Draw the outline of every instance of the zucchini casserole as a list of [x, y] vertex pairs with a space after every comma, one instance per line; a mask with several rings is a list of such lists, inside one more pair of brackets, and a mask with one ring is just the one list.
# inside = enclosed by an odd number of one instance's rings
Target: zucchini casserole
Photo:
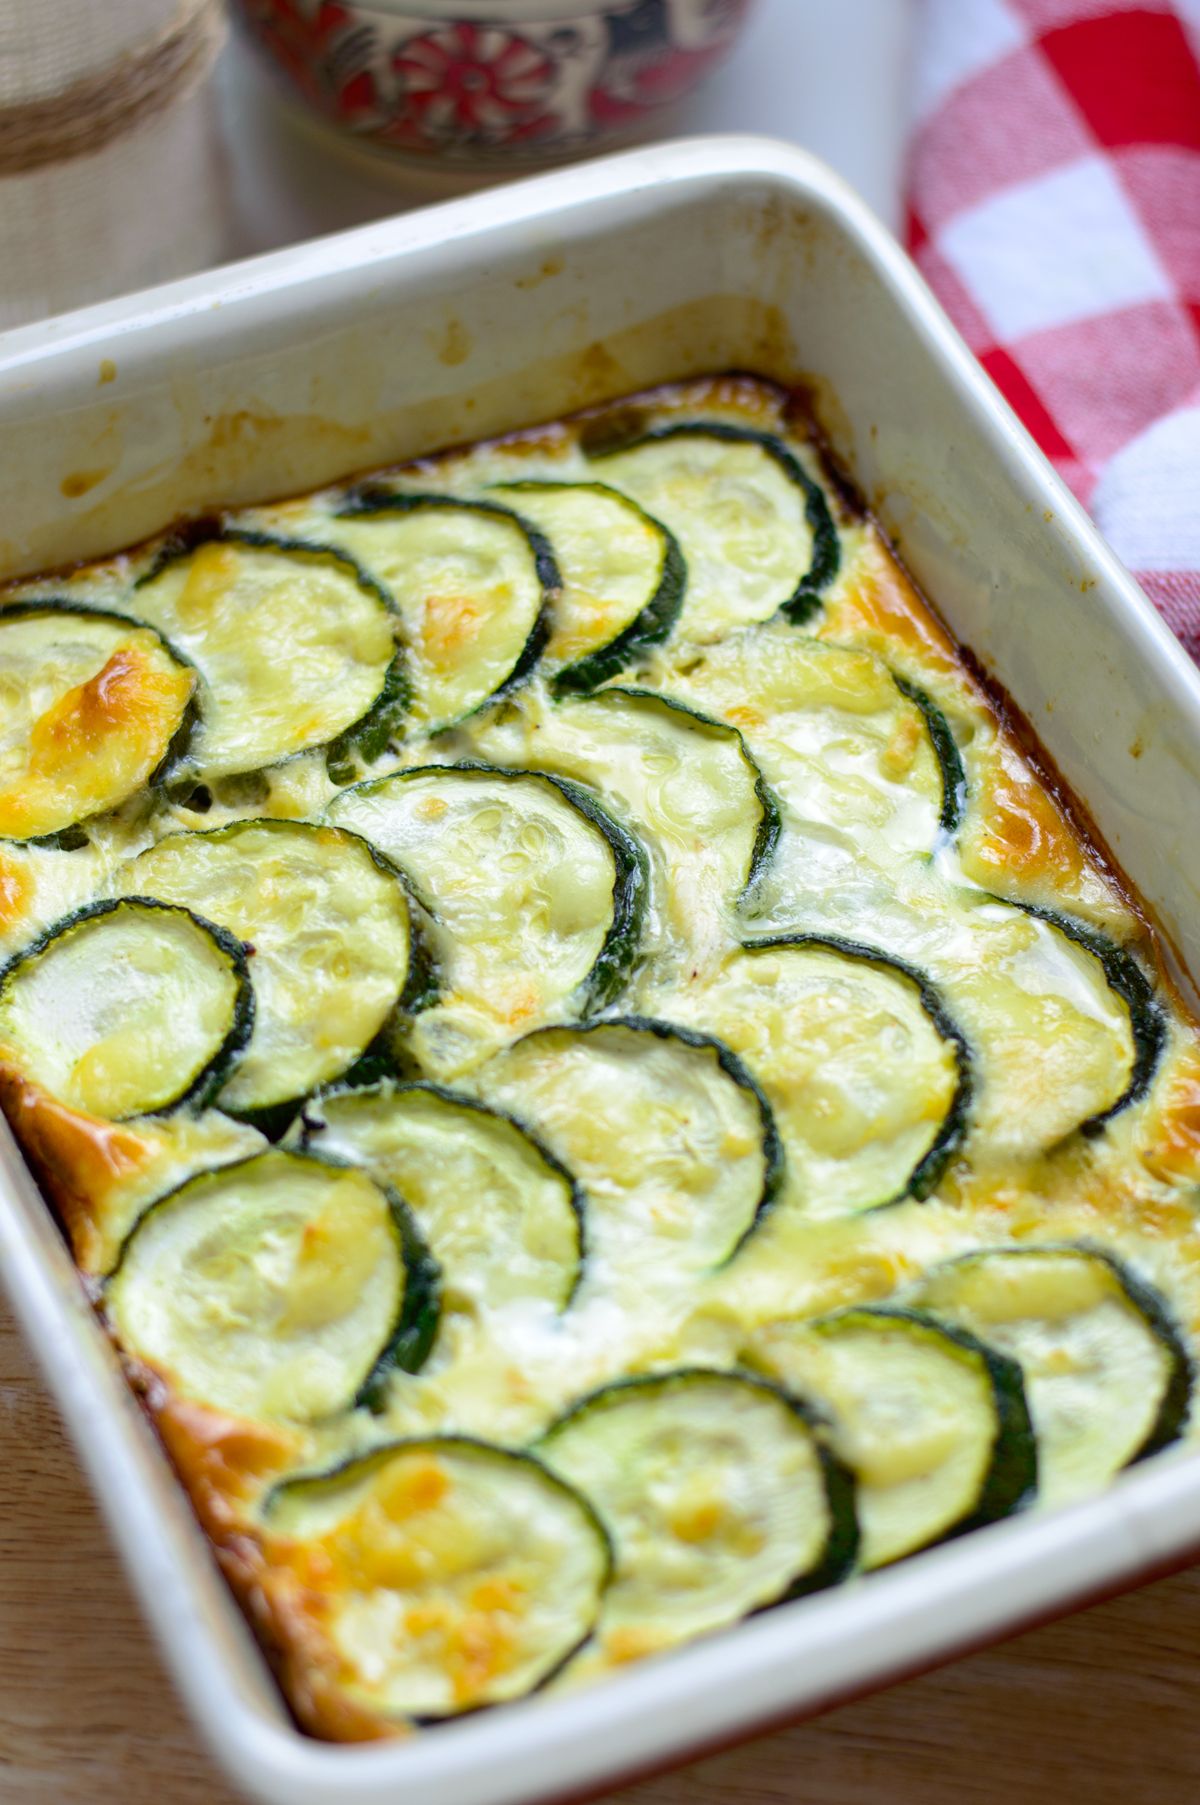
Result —
[[1135, 1460], [1196, 1440], [1190, 1393], [1200, 1314], [1200, 1038], [1136, 902], [1078, 823], [1019, 719], [942, 628], [818, 445], [797, 397], [732, 375], [672, 386], [551, 426], [378, 473], [300, 499], [192, 521], [119, 557], [5, 589], [0, 607], [0, 1103], [71, 1244], [86, 1288], [303, 1725], [333, 1739], [386, 1737], [543, 1688], [568, 1689], [814, 1589], [850, 1582], [966, 1529], [1091, 1495]]

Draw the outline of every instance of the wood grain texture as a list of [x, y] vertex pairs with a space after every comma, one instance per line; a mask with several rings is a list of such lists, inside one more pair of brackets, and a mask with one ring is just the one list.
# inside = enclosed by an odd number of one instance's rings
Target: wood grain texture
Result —
[[[1184, 1805], [1200, 1793], [1200, 1579], [1200, 1571], [1178, 1576], [827, 1716], [620, 1793], [621, 1805], [1072, 1805]], [[135, 1605], [50, 1402], [6, 1313], [0, 1305], [0, 1797], [6, 1805], [236, 1805], [185, 1720]]]

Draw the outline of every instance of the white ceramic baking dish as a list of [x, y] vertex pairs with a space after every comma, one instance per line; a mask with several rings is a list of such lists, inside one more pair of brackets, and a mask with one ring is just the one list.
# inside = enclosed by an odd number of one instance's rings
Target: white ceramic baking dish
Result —
[[[660, 380], [734, 365], [811, 383], [831, 439], [952, 627], [1017, 699], [1184, 960], [1200, 971], [1200, 677], [1001, 402], [892, 240], [830, 172], [792, 148], [752, 139], [708, 139], [634, 153], [310, 244], [11, 334], [0, 342], [0, 574], [114, 549], [185, 510], [282, 494], [436, 445], [547, 417]], [[1200, 1459], [1163, 1456], [1077, 1508], [999, 1525], [833, 1593], [792, 1604], [574, 1697], [512, 1705], [394, 1746], [328, 1747], [297, 1733], [86, 1302], [58, 1234], [6, 1136], [0, 1180], [0, 1257], [14, 1305], [40, 1357], [182, 1691], [226, 1770], [250, 1793], [282, 1805], [393, 1805], [398, 1796], [450, 1805], [513, 1805], [587, 1791], [805, 1713], [1185, 1560], [1200, 1544]]]

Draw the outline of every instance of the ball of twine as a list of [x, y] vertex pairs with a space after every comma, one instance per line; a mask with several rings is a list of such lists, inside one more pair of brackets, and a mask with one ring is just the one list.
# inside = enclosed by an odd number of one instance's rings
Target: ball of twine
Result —
[[221, 0], [182, 0], [164, 26], [103, 66], [42, 97], [0, 105], [0, 176], [21, 175], [95, 153], [185, 99], [208, 75], [225, 36], [225, 19]]

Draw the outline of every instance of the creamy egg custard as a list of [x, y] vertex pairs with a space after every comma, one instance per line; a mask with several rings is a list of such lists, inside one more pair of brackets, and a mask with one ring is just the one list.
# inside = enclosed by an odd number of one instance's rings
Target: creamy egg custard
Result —
[[0, 604], [0, 1104], [68, 1235], [84, 1280], [303, 1725], [331, 1738], [383, 1738], [544, 1687], [570, 1688], [813, 1589], [849, 1582], [963, 1530], [1090, 1495], [1131, 1463], [1198, 1437], [1190, 1400], [1200, 1313], [1200, 1038], [1141, 913], [825, 459], [795, 398], [757, 379], [722, 377], [665, 388], [560, 424], [185, 527], [112, 560], [9, 588]]

